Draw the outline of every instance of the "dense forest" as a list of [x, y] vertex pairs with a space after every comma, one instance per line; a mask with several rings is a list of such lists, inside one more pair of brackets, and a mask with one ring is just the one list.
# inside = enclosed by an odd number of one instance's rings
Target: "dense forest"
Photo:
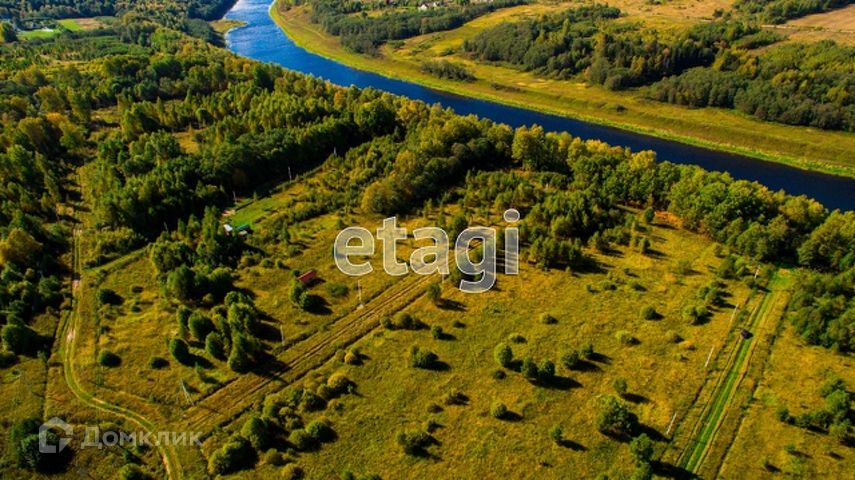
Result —
[[559, 14], [501, 24], [481, 32], [464, 44], [467, 54], [483, 61], [506, 63], [544, 76], [564, 79], [582, 75], [590, 82], [615, 90], [641, 86], [651, 86], [644, 94], [659, 101], [699, 107], [708, 106], [735, 108], [760, 119], [795, 125], [807, 125], [825, 129], [853, 131], [855, 126], [855, 49], [828, 41], [810, 44], [789, 43], [767, 49], [759, 54], [751, 53], [750, 49], [776, 41], [777, 35], [760, 31], [756, 25], [744, 20], [723, 19], [695, 25], [671, 38], [626, 22], [614, 22], [621, 14], [617, 8], [600, 5], [572, 8]]
[[[340, 37], [343, 45], [348, 48], [360, 53], [374, 53], [379, 46], [388, 41], [406, 39], [417, 35], [457, 28], [467, 22], [495, 10], [524, 3], [524, 0], [495, 0], [488, 2], [470, 2], [466, 1], [442, 2], [441, 6], [418, 8], [423, 2], [410, 1], [397, 4], [390, 8], [384, 3], [371, 3], [355, 1], [321, 0], [288, 0], [292, 4], [310, 3], [311, 7], [311, 21], [320, 25], [327, 33]], [[382, 12], [377, 15], [367, 15], [369, 11]]]
[[[606, 251], [614, 244], [645, 246], [645, 236], [627, 207], [671, 212], [686, 227], [728, 246], [733, 252], [765, 261], [790, 262], [809, 268], [792, 303], [792, 320], [807, 341], [850, 351], [855, 318], [851, 283], [855, 260], [855, 213], [829, 212], [816, 202], [694, 167], [656, 161], [653, 152], [635, 152], [534, 127], [517, 129], [369, 89], [339, 88], [323, 81], [238, 57], [139, 15], [127, 14], [112, 27], [89, 33], [65, 33], [44, 42], [15, 42], [0, 49], [0, 171], [5, 181], [0, 188], [0, 304], [4, 350], [13, 354], [32, 354], [46, 345], [29, 324], [38, 313], [61, 306], [66, 269], [56, 261], [69, 247], [75, 174], [84, 164], [97, 228], [89, 240], [95, 246], [86, 262], [94, 266], [146, 244], [166, 293], [187, 306], [177, 320], [199, 338], [213, 334], [211, 350], [227, 356], [234, 371], [246, 371], [262, 354], [253, 338], [255, 312], [251, 299], [232, 291], [230, 274], [243, 246], [221, 232], [219, 214], [237, 194], [250, 194], [259, 187], [324, 164], [337, 167], [320, 172], [328, 191], [314, 194], [311, 204], [289, 212], [282, 226], [343, 208], [357, 208], [385, 215], [402, 214], [421, 208], [427, 202], [445, 202], [449, 188], [466, 182], [469, 198], [518, 208], [525, 214], [521, 234], [527, 258], [545, 268], [586, 268], [585, 247]], [[721, 24], [710, 24], [686, 37], [685, 66], [691, 64], [721, 30]], [[312, 308], [312, 297], [296, 286], [291, 300], [305, 308]], [[177, 340], [169, 346], [179, 362], [187, 348]], [[198, 148], [185, 149], [175, 136], [187, 135]], [[192, 314], [197, 305], [212, 307], [210, 316]], [[532, 182], [549, 183], [549, 193], [527, 186]], [[605, 49], [600, 58], [629, 58]], [[449, 219], [450, 230], [460, 229], [459, 219]], [[632, 52], [636, 43], [618, 41]]]
[[[21, 1], [5, 0], [0, 0], [0, 18], [10, 19], [20, 26], [32, 27], [39, 25], [45, 25], [48, 20], [80, 17], [111, 16], [128, 12], [140, 7], [155, 11], [171, 7], [170, 1], [146, 2], [142, 5], [137, 5], [138, 2], [126, 0], [111, 1], [105, 0], [25, 0]], [[235, 0], [181, 0], [176, 3], [186, 10], [187, 17], [208, 20], [219, 18], [233, 4]]]
[[734, 8], [741, 12], [758, 15], [762, 22], [777, 24], [783, 23], [790, 19], [802, 17], [809, 14], [823, 12], [843, 7], [852, 3], [852, 0], [737, 0], [734, 4]]

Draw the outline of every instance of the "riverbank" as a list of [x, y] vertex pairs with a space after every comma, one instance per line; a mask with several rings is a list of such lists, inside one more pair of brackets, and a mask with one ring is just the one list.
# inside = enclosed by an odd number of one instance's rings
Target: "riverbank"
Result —
[[[759, 121], [729, 110], [717, 109], [691, 109], [644, 99], [627, 92], [611, 92], [601, 88], [570, 81], [546, 80], [509, 68], [477, 63], [458, 58], [453, 59], [464, 64], [478, 77], [476, 81], [467, 83], [441, 80], [421, 71], [419, 61], [436, 54], [422, 50], [415, 56], [405, 46], [418, 42], [424, 42], [424, 38], [410, 39], [398, 50], [385, 46], [378, 57], [370, 57], [350, 52], [343, 48], [335, 37], [326, 34], [309, 20], [304, 6], [282, 11], [277, 2], [270, 6], [270, 15], [279, 27], [299, 46], [324, 57], [358, 69], [456, 94], [583, 120], [669, 140], [738, 154], [808, 170], [855, 178], [855, 134], [788, 126]], [[460, 28], [471, 28], [473, 23], [490, 19], [479, 19]], [[454, 31], [445, 33], [453, 37]]]

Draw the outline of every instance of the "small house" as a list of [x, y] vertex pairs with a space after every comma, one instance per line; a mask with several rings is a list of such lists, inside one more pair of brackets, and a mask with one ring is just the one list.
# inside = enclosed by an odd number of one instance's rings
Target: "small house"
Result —
[[314, 270], [309, 270], [296, 277], [303, 285], [307, 286], [313, 282], [317, 277], [317, 272]]
[[251, 226], [248, 224], [244, 224], [235, 228], [236, 233], [241, 236], [246, 236], [252, 233], [253, 233]]
[[226, 234], [226, 235], [230, 236], [233, 234], [234, 228], [229, 224], [224, 224], [223, 227]]

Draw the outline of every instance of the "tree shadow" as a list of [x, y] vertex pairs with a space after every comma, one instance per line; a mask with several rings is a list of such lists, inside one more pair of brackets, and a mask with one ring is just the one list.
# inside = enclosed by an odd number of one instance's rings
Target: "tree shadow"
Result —
[[579, 360], [574, 366], [572, 370], [583, 372], [589, 372], [602, 371], [602, 368], [597, 364], [587, 360]]
[[567, 439], [562, 439], [556, 442], [559, 446], [575, 451], [586, 451], [589, 449], [583, 445], [571, 440]]
[[658, 461], [652, 461], [651, 465], [655, 474], [660, 477], [682, 480], [686, 480], [699, 478], [695, 474], [681, 467], [669, 463]]
[[611, 365], [611, 357], [605, 354], [597, 352], [594, 352], [589, 358], [591, 361], [607, 365]]
[[467, 310], [464, 304], [460, 302], [450, 299], [442, 298], [436, 301], [436, 306], [439, 308], [445, 310], [459, 311], [462, 312]]
[[642, 395], [634, 393], [626, 393], [621, 396], [623, 399], [635, 404], [645, 404], [651, 402], [648, 398]]
[[573, 388], [578, 388], [582, 387], [582, 384], [575, 380], [569, 377], [562, 376], [556, 375], [550, 381], [546, 382], [537, 382], [537, 384], [545, 388], [558, 390], [565, 391], [569, 390]]

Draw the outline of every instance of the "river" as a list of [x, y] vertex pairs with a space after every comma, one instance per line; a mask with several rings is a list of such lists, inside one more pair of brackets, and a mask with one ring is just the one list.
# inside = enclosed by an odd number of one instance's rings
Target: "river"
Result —
[[246, 22], [244, 26], [232, 30], [225, 36], [228, 48], [239, 55], [261, 61], [274, 63], [289, 69], [313, 75], [343, 86], [371, 87], [433, 104], [438, 103], [461, 114], [474, 114], [516, 127], [524, 125], [538, 124], [550, 131], [567, 131], [573, 135], [587, 139], [598, 139], [614, 145], [626, 146], [636, 151], [648, 149], [657, 152], [657, 158], [683, 164], [695, 164], [709, 170], [727, 171], [735, 178], [756, 181], [774, 190], [782, 189], [791, 194], [803, 194], [818, 200], [828, 207], [855, 211], [855, 179], [802, 170], [784, 165], [730, 153], [722, 152], [574, 119], [441, 92], [409, 82], [389, 78], [372, 73], [358, 70], [309, 52], [299, 47], [277, 26], [268, 13], [270, 0], [239, 0], [224, 18]]

